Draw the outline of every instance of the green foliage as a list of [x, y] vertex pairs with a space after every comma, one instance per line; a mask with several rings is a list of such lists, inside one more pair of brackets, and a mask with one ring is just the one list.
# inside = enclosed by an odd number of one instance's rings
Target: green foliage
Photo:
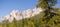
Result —
[[12, 24], [15, 26], [12, 27], [17, 27], [17, 22], [15, 18], [14, 19]]
[[38, 0], [38, 2], [37, 7], [48, 8], [49, 5], [50, 7], [55, 5], [57, 2], [57, 0]]
[[48, 21], [54, 16], [58, 14], [55, 13], [51, 11], [53, 11], [53, 7], [51, 6], [54, 6], [57, 2], [57, 0], [39, 0], [39, 4], [38, 2], [37, 7], [41, 7], [47, 10], [44, 11], [45, 15], [44, 16], [45, 19], [44, 19], [48, 24]]

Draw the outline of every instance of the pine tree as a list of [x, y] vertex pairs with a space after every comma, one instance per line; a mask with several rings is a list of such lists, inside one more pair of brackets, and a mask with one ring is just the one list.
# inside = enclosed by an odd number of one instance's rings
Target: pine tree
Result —
[[[45, 14], [43, 19], [42, 17], [42, 20], [40, 21], [42, 21], [40, 26], [43, 27], [51, 27], [51, 23], [50, 25], [51, 22], [50, 21], [52, 18], [53, 20], [53, 16], [55, 19], [54, 15], [55, 16], [59, 15], [55, 13], [54, 10], [53, 5], [54, 7], [57, 3], [57, 0], [38, 0], [39, 3], [37, 4], [37, 8], [42, 7], [40, 8], [45, 9], [44, 12]], [[53, 21], [52, 19], [53, 22], [52, 24], [54, 25], [53, 23], [57, 23], [54, 21], [56, 20]], [[44, 23], [43, 24], [43, 22], [44, 22]]]
[[[51, 19], [49, 18], [51, 18], [55, 15], [58, 15], [56, 13], [52, 12], [53, 8], [53, 5], [54, 7], [57, 2], [57, 0], [39, 0], [39, 3], [37, 4], [37, 8], [40, 7], [44, 8], [45, 9], [44, 13], [45, 13], [44, 17], [46, 18], [47, 22]], [[45, 20], [45, 19], [44, 18], [44, 20]]]
[[13, 27], [17, 27], [17, 22], [15, 18], [14, 17], [13, 23]]

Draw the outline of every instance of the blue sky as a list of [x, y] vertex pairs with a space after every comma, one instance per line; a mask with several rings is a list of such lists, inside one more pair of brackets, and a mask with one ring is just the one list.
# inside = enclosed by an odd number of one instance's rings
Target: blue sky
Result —
[[[0, 0], [0, 19], [3, 15], [4, 16], [8, 14], [13, 10], [15, 9], [18, 10], [23, 11], [29, 9], [35, 8], [37, 3], [38, 3], [37, 0]], [[60, 0], [58, 0], [58, 2], [56, 6], [54, 6], [60, 8], [60, 1], [59, 3]]]

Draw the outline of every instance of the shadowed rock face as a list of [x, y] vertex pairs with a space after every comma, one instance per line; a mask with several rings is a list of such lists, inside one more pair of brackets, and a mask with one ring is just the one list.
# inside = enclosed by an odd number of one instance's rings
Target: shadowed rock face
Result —
[[25, 18], [29, 18], [34, 16], [40, 13], [41, 11], [42, 13], [42, 9], [40, 8], [35, 8], [31, 10], [31, 9], [26, 10], [22, 12], [17, 10], [13, 10], [10, 14], [3, 17], [2, 16], [2, 21], [7, 20], [10, 22], [12, 22], [15, 17], [16, 20], [20, 20]]

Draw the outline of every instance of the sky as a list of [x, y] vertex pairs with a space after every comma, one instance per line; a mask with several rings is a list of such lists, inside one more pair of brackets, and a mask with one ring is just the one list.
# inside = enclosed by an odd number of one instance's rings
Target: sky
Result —
[[[0, 19], [3, 15], [4, 16], [8, 15], [11, 11], [15, 9], [16, 10], [23, 11], [28, 9], [32, 9], [36, 7], [36, 4], [39, 2], [36, 0], [0, 0]], [[58, 0], [58, 2], [55, 7], [60, 8], [60, 0]]]

